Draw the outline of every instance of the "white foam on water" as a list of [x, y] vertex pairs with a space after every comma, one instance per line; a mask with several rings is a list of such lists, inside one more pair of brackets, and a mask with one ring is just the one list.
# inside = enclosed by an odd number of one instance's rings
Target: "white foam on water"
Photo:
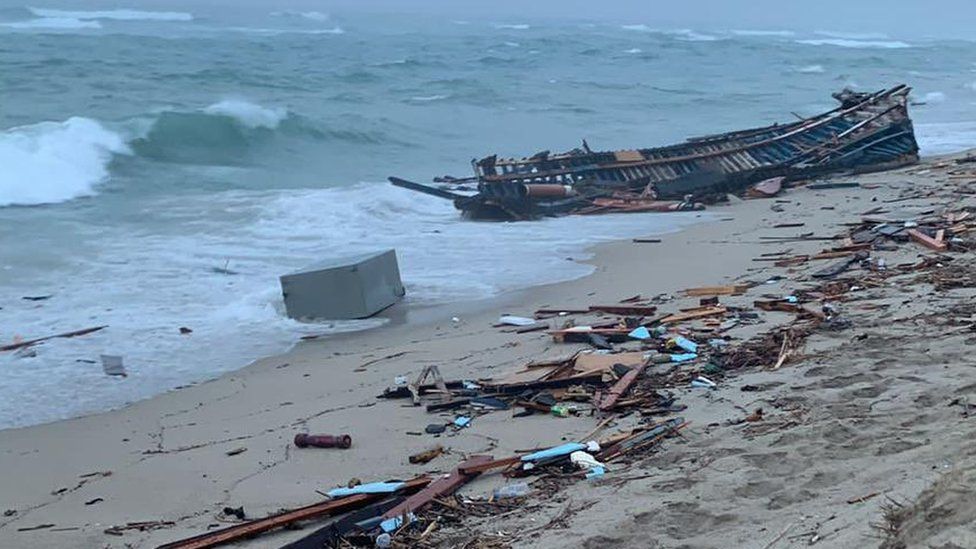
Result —
[[837, 38], [827, 38], [825, 39], [813, 39], [797, 40], [796, 42], [800, 44], [816, 46], [830, 46], [848, 48], [864, 48], [887, 49], [893, 49], [912, 48], [911, 44], [901, 41], [867, 40], [861, 40]]
[[305, 19], [313, 21], [328, 21], [330, 18], [329, 14], [316, 11], [299, 11], [285, 10], [283, 11], [279, 11], [271, 12], [270, 16], [277, 17], [293, 17]]
[[621, 28], [627, 30], [659, 34], [675, 37], [676, 39], [696, 42], [701, 41], [707, 42], [719, 40], [717, 36], [700, 33], [691, 29], [665, 29], [653, 28], [643, 24], [634, 24], [632, 25], [622, 25]]
[[739, 36], [754, 37], [790, 37], [796, 34], [794, 31], [786, 30], [731, 30], [732, 34]]
[[279, 28], [247, 27], [234, 26], [232, 27], [198, 27], [198, 30], [225, 31], [245, 33], [270, 36], [289, 34], [318, 35], [340, 35], [345, 34], [345, 30], [338, 26], [330, 28], [320, 29], [291, 29]]
[[122, 136], [107, 129], [95, 120], [81, 117], [73, 117], [63, 122], [43, 122], [27, 126], [14, 127], [0, 132], [0, 195], [0, 206], [54, 203], [94, 194], [96, 186], [109, 176], [108, 167], [114, 154], [126, 154], [130, 152]]
[[830, 38], [834, 38], [856, 40], [882, 40], [887, 39], [890, 37], [883, 33], [871, 32], [851, 32], [841, 31], [819, 30], [814, 32], [814, 34]]
[[244, 126], [251, 128], [262, 128], [275, 129], [288, 115], [288, 111], [283, 108], [269, 108], [241, 99], [226, 99], [210, 105], [202, 110], [207, 114], [227, 116], [234, 119]]
[[526, 24], [496, 24], [493, 26], [497, 29], [514, 30], [526, 30], [530, 29], [530, 25]]
[[624, 53], [633, 54], [638, 54], [643, 52], [640, 48], [630, 48], [632, 49], [625, 50]]
[[820, 74], [825, 72], [823, 65], [818, 64], [808, 65], [795, 68], [795, 72], [803, 74]]
[[[580, 277], [594, 269], [576, 261], [588, 257], [583, 248], [596, 242], [672, 231], [710, 217], [702, 213], [618, 215], [562, 218], [520, 223], [478, 223], [461, 220], [451, 203], [379, 183], [338, 188], [276, 191], [229, 191], [212, 195], [165, 196], [141, 204], [147, 215], [177, 230], [160, 234], [107, 229], [88, 242], [94, 256], [73, 258], [71, 277], [59, 272], [41, 272], [30, 280], [14, 280], [10, 295], [54, 294], [48, 301], [30, 302], [17, 299], [6, 301], [0, 341], [10, 341], [16, 335], [28, 338], [106, 323], [110, 328], [84, 337], [53, 341], [36, 347], [37, 357], [19, 359], [8, 353], [0, 354], [5, 383], [0, 384], [0, 427], [27, 425], [111, 408], [239, 368], [256, 358], [285, 350], [302, 335], [379, 326], [378, 320], [302, 324], [283, 316], [278, 276], [324, 258], [395, 247], [409, 303], [439, 303], [488, 297], [507, 290]], [[123, 380], [106, 377], [96, 362], [100, 354], [123, 355], [129, 377]], [[220, 274], [213, 270], [225, 266], [238, 274]], [[182, 325], [194, 330], [189, 336], [178, 333]]]
[[41, 18], [24, 21], [20, 21], [0, 23], [0, 27], [15, 29], [29, 30], [33, 29], [44, 30], [52, 30], [57, 29], [64, 30], [87, 29], [99, 29], [103, 26], [97, 21], [81, 20], [76, 18], [64, 17], [43, 17]]
[[914, 123], [916, 136], [922, 155], [937, 155], [961, 152], [976, 147], [976, 121], [964, 121], [960, 122], [936, 123]]
[[82, 20], [93, 20], [98, 19], [107, 20], [130, 21], [146, 20], [157, 21], [193, 21], [193, 14], [185, 12], [159, 11], [147, 11], [127, 9], [105, 10], [67, 10], [31, 7], [28, 8], [35, 16], [50, 18], [66, 18]]
[[415, 102], [430, 102], [442, 100], [449, 98], [451, 96], [440, 94], [434, 94], [436, 95], [424, 96], [418, 96], [410, 97], [409, 100]]
[[927, 103], [935, 104], [944, 103], [946, 100], [946, 93], [939, 91], [932, 91], [934, 92], [929, 92], [922, 96], [921, 101]]

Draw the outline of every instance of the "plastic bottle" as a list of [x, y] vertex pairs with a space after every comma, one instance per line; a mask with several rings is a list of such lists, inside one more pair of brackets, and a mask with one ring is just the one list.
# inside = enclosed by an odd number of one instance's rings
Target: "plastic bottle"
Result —
[[376, 537], [375, 542], [375, 546], [379, 548], [390, 548], [392, 541], [390, 534], [386, 533], [382, 533]]
[[523, 482], [511, 484], [498, 488], [494, 490], [494, 499], [505, 499], [519, 497], [527, 495], [530, 491], [529, 483]]

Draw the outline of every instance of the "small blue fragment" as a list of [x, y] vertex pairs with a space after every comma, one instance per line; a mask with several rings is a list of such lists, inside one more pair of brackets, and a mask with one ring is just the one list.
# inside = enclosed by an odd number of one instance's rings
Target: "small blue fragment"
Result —
[[642, 326], [635, 329], [628, 334], [628, 336], [635, 339], [642, 340], [647, 339], [651, 337], [650, 331], [645, 327]]

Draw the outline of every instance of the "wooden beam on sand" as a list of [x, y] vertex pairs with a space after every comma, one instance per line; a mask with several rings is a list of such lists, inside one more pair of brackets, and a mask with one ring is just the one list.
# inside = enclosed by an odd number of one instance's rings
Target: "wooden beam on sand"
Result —
[[726, 313], [727, 309], [721, 306], [716, 307], [703, 307], [693, 311], [673, 314], [663, 318], [659, 322], [663, 324], [680, 322], [713, 316], [722, 315]]
[[730, 295], [739, 295], [747, 291], [750, 285], [740, 284], [737, 285], [717, 286], [702, 287], [685, 289], [683, 292], [686, 296], [707, 296]]
[[944, 240], [944, 231], [940, 231], [941, 234], [937, 233], [935, 238], [929, 236], [916, 229], [909, 229], [907, 233], [913, 241], [926, 247], [936, 251], [946, 251], [948, 247]]
[[[390, 494], [356, 494], [315, 504], [265, 518], [250, 521], [185, 539], [161, 545], [156, 549], [204, 549], [230, 543], [254, 536], [301, 521], [330, 516], [361, 508]], [[429, 477], [425, 476], [406, 481], [398, 492], [411, 492], [427, 486], [431, 482]]]
[[493, 458], [489, 455], [475, 455], [465, 461], [447, 476], [438, 479], [428, 485], [423, 489], [383, 514], [383, 519], [388, 519], [405, 516], [410, 513], [418, 511], [431, 503], [434, 499], [451, 494], [475, 477], [481, 472], [470, 473], [462, 472], [462, 467], [469, 467], [492, 462]]
[[596, 392], [598, 396], [596, 404], [599, 411], [608, 411], [615, 407], [619, 400], [630, 388], [646, 367], [646, 362], [626, 372], [606, 393]]

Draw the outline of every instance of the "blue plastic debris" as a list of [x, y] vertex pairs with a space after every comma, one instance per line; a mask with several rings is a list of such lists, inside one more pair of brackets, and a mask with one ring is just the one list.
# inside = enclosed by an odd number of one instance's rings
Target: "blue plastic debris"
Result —
[[690, 353], [697, 353], [698, 344], [682, 336], [678, 336], [672, 339], [673, 343], [681, 348]]
[[592, 479], [602, 477], [605, 473], [605, 467], [592, 467], [584, 478], [588, 479]]
[[[400, 528], [404, 523], [404, 516], [398, 516], [387, 519], [380, 523], [380, 528], [387, 533], [392, 532]], [[413, 512], [407, 514], [407, 518], [408, 524], [412, 523], [417, 519]]]
[[538, 461], [538, 460], [566, 455], [576, 451], [583, 450], [587, 448], [586, 444], [576, 443], [567, 443], [562, 445], [525, 455], [521, 457], [521, 461], [526, 462]]
[[635, 329], [628, 334], [628, 336], [635, 339], [642, 340], [647, 339], [651, 337], [650, 331], [645, 327], [642, 326]]
[[466, 416], [460, 416], [455, 419], [454, 424], [456, 426], [459, 428], [464, 428], [468, 426], [471, 422], [471, 418]]
[[697, 359], [698, 354], [694, 353], [687, 353], [685, 354], [670, 354], [671, 362], [678, 363]]
[[791, 296], [786, 296], [784, 299], [788, 302], [793, 304], [798, 303], [798, 299], [796, 296], [790, 295]]
[[350, 488], [336, 488], [329, 491], [327, 495], [332, 498], [344, 497], [357, 494], [393, 493], [400, 489], [405, 484], [402, 482], [376, 482], [363, 484]]

